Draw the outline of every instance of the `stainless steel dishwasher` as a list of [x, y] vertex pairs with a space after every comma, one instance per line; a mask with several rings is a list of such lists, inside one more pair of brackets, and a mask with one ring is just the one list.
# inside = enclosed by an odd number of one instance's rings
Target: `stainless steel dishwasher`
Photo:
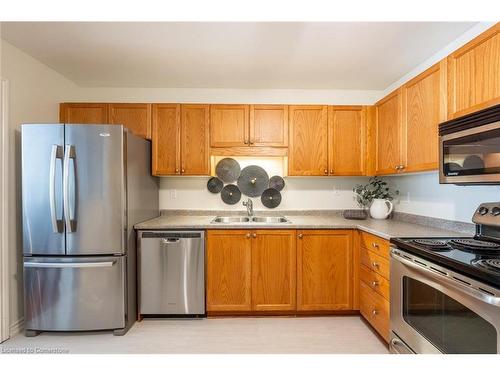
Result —
[[205, 240], [203, 231], [139, 231], [138, 235], [139, 241], [139, 315], [179, 315], [194, 316], [205, 315]]

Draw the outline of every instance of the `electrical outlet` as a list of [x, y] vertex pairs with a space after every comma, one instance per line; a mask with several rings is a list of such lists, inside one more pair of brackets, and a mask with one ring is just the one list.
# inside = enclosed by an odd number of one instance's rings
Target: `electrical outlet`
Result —
[[172, 189], [171, 191], [170, 189], [170, 195], [171, 199], [175, 200], [176, 198], [177, 200], [177, 191], [176, 189]]
[[400, 193], [400, 197], [399, 202], [402, 203], [410, 203], [410, 193], [408, 190], [408, 192], [401, 194]]
[[333, 195], [337, 197], [340, 196], [340, 191], [336, 185], [334, 185], [333, 188]]

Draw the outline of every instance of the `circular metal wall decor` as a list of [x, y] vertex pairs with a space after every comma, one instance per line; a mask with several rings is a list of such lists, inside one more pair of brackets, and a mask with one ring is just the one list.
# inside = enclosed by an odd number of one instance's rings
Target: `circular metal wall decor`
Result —
[[240, 188], [241, 192], [249, 197], [256, 197], [260, 196], [269, 185], [269, 177], [266, 171], [261, 167], [255, 165], [251, 165], [246, 167], [242, 170], [237, 182], [238, 187]]
[[261, 197], [261, 201], [264, 206], [268, 208], [276, 208], [281, 202], [281, 193], [277, 190], [273, 188], [268, 188], [262, 193]]
[[275, 189], [279, 191], [283, 190], [283, 189], [285, 185], [284, 179], [280, 176], [276, 175], [274, 176], [272, 176], [269, 181], [269, 187]]
[[235, 185], [233, 184], [229, 184], [225, 186], [224, 186], [221, 192], [221, 197], [225, 204], [233, 205], [239, 202], [241, 198], [241, 192], [239, 188]]
[[239, 164], [235, 159], [231, 158], [224, 158], [217, 163], [216, 170], [216, 174], [223, 182], [228, 183], [234, 183], [239, 177], [241, 172], [241, 168]]
[[224, 184], [219, 178], [215, 177], [211, 177], [208, 181], [207, 184], [207, 188], [210, 192], [215, 194], [220, 193], [223, 188]]

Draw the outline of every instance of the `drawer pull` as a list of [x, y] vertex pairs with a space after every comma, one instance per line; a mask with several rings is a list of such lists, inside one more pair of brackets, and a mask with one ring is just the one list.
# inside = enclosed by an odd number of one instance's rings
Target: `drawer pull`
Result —
[[298, 238], [301, 239], [303, 238], [303, 234], [298, 234]]
[[257, 236], [256, 232], [255, 234], [254, 232], [252, 235], [253, 238], [256, 238]]
[[374, 262], [372, 264], [373, 267], [378, 268], [379, 268], [380, 265], [378, 264], [380, 263]]
[[379, 286], [379, 282], [377, 281], [373, 281], [372, 284], [372, 286], [376, 287]]
[[250, 238], [251, 236], [250, 232], [249, 234], [248, 232], [246, 235], [246, 238]]
[[377, 248], [379, 248], [379, 245], [377, 243], [373, 242], [372, 245], [372, 247]]
[[378, 311], [374, 309], [373, 311], [372, 309], [372, 315], [374, 316], [378, 315]]

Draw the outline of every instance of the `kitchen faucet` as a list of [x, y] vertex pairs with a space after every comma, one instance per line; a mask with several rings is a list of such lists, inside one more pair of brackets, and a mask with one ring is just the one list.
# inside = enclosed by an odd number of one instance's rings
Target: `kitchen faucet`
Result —
[[245, 200], [243, 203], [247, 210], [247, 214], [249, 217], [253, 216], [253, 203], [251, 199], [249, 197], [246, 202]]

